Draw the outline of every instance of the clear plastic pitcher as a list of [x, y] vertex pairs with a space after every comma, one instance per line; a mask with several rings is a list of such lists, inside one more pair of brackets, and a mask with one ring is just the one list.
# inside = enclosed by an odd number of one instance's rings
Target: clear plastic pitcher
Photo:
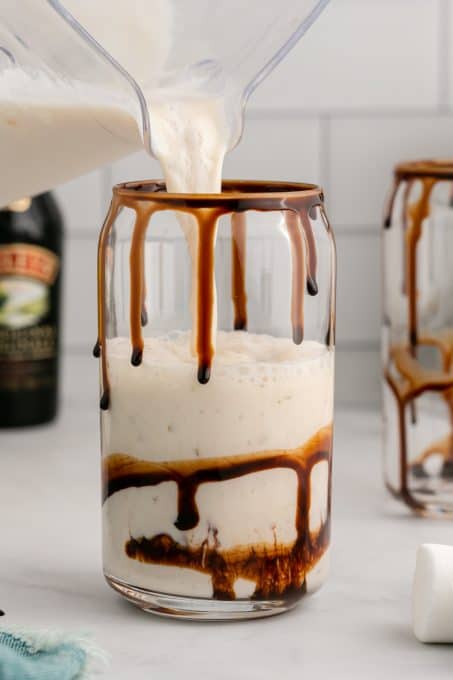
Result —
[[[3, 170], [0, 188], [0, 206], [24, 195], [33, 195], [145, 147], [152, 154], [152, 134], [149, 111], [155, 101], [171, 97], [221, 97], [229, 120], [231, 132], [230, 149], [238, 142], [242, 127], [242, 112], [249, 95], [306, 31], [329, 0], [287, 0], [244, 3], [240, 0], [217, 0], [214, 10], [209, 0], [137, 0], [124, 6], [96, 0], [42, 0], [2, 0], [0, 7], [0, 144]], [[232, 15], [238, 19], [234, 31], [227, 31]], [[146, 10], [147, 21], [139, 20], [139, 10]]]

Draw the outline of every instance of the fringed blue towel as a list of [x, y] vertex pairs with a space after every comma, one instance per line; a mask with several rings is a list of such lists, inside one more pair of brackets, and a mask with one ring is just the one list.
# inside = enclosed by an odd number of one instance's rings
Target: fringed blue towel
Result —
[[18, 627], [0, 628], [0, 680], [86, 680], [93, 677], [102, 671], [106, 663], [105, 654], [96, 647], [90, 640], [83, 636], [57, 633], [50, 631], [31, 631], [22, 629]]

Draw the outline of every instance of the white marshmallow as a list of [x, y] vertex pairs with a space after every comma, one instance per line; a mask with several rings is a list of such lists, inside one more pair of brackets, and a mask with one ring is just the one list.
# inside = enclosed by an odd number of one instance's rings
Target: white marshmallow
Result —
[[412, 597], [413, 631], [419, 641], [427, 643], [453, 643], [453, 546], [434, 544], [424, 544], [418, 547]]

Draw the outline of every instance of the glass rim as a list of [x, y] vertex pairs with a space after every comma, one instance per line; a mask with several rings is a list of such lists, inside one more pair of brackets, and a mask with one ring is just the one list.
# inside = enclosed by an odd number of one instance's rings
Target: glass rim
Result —
[[183, 204], [189, 207], [211, 207], [232, 205], [245, 201], [249, 202], [266, 203], [269, 210], [274, 202], [276, 210], [284, 208], [285, 201], [289, 199], [297, 200], [316, 199], [323, 203], [324, 199], [323, 189], [316, 184], [285, 181], [248, 180], [222, 180], [222, 193], [177, 193], [167, 192], [164, 180], [152, 180], [145, 180], [119, 183], [113, 186], [113, 195], [118, 198], [136, 201], [151, 201], [175, 205]]
[[453, 180], [453, 159], [436, 159], [424, 159], [401, 162], [395, 166], [394, 173], [396, 177], [401, 179], [408, 178], [414, 179], [419, 178], [433, 178], [438, 179]]

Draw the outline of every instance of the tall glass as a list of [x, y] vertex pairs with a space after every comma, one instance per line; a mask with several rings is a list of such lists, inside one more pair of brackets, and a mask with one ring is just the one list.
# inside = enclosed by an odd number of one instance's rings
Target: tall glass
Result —
[[384, 255], [383, 381], [385, 430], [384, 452], [385, 478], [389, 490], [418, 513], [425, 515], [453, 515], [453, 279], [451, 257], [453, 250], [453, 212], [452, 203], [453, 161], [417, 161], [398, 165], [395, 170], [395, 179], [383, 235]]
[[101, 401], [104, 571], [109, 584], [133, 603], [148, 611], [189, 618], [230, 619], [271, 615], [292, 608], [302, 596], [317, 589], [325, 579], [329, 557], [334, 356], [335, 257], [333, 236], [325, 215], [321, 190], [313, 185], [259, 182], [225, 182], [219, 195], [168, 194], [162, 181], [117, 185], [99, 243], [99, 336], [94, 353], [101, 358]]

